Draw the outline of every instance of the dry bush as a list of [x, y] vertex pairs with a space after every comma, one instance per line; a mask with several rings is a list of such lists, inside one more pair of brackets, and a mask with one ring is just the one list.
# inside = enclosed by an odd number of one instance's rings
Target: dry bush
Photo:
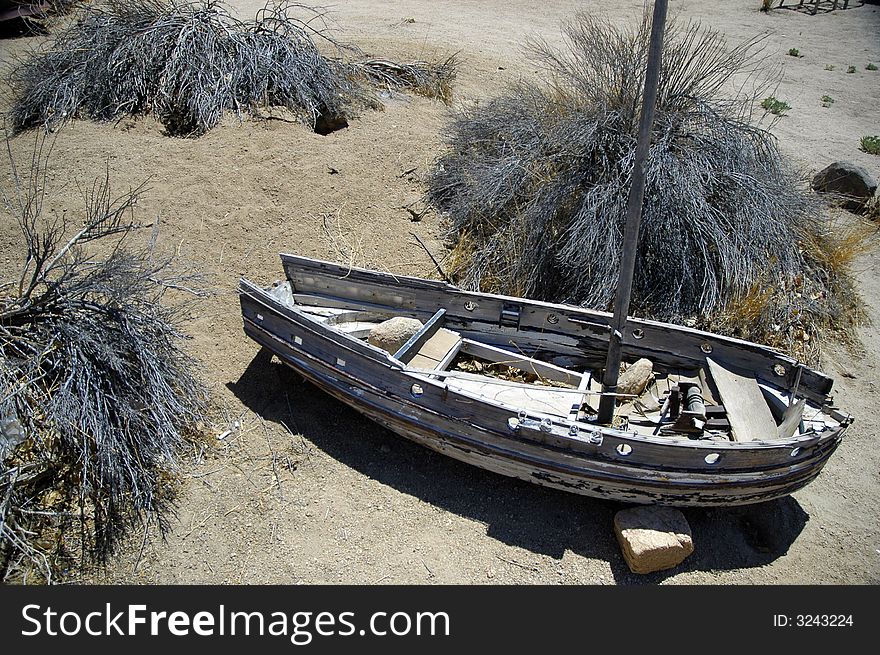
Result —
[[340, 115], [360, 95], [339, 63], [322, 56], [313, 38], [322, 33], [309, 22], [320, 15], [310, 9], [302, 20], [294, 17], [292, 12], [306, 8], [292, 2], [269, 5], [250, 23], [237, 20], [217, 1], [187, 2], [171, 0], [111, 0], [87, 9], [76, 23], [56, 37], [44, 51], [34, 54], [13, 72], [12, 85], [16, 96], [11, 115], [14, 130], [40, 125], [55, 126], [69, 117], [82, 116], [102, 120], [153, 110], [172, 135], [198, 135], [216, 126], [227, 109], [241, 115], [259, 106], [276, 105], [287, 107], [312, 126], [320, 114]]
[[15, 188], [5, 195], [8, 209], [16, 216], [27, 248], [22, 266], [0, 285], [0, 578], [6, 580], [47, 579], [64, 567], [74, 543], [83, 556], [103, 561], [128, 529], [154, 520], [164, 529], [179, 447], [202, 419], [207, 395], [193, 373], [193, 360], [183, 351], [177, 313], [162, 300], [169, 288], [184, 289], [187, 277], [172, 276], [168, 260], [156, 261], [151, 249], [130, 249], [127, 237], [136, 227], [129, 214], [141, 188], [113, 197], [106, 177], [90, 188], [80, 222], [67, 215], [53, 218], [43, 213], [45, 177], [39, 149], [25, 178], [14, 169]]
[[[355, 48], [337, 42], [328, 34], [322, 11], [285, 0], [270, 1], [251, 21], [239, 21], [217, 0], [110, 0], [86, 9], [76, 23], [56, 37], [44, 50], [33, 54], [13, 71], [11, 83], [15, 97], [10, 115], [14, 131], [41, 125], [51, 129], [75, 115], [105, 121], [125, 115], [154, 112], [172, 135], [197, 136], [215, 127], [227, 110], [241, 117], [265, 107], [285, 107], [312, 128], [320, 118], [342, 120], [364, 107], [377, 105], [363, 80], [372, 80], [370, 62], [357, 66], [342, 58], [359, 54]], [[418, 63], [397, 66], [382, 73], [383, 83], [426, 90], [448, 84], [454, 74], [453, 66]], [[324, 56], [318, 44], [328, 46], [336, 56]]]
[[[635, 27], [621, 28], [582, 13], [564, 29], [565, 49], [559, 50], [544, 42], [530, 43], [531, 57], [547, 71], [547, 84], [517, 83], [490, 102], [457, 115], [448, 134], [449, 151], [440, 158], [429, 180], [428, 200], [447, 217], [454, 250], [452, 273], [464, 287], [608, 309], [613, 301], [618, 276], [627, 195], [631, 180], [650, 28], [648, 15]], [[633, 297], [632, 313], [664, 320], [704, 324], [735, 299], [754, 297], [754, 289], [769, 285], [770, 299], [794, 286], [796, 280], [824, 295], [807, 312], [811, 335], [848, 304], [836, 295], [852, 288], [846, 270], [823, 268], [824, 249], [829, 246], [820, 206], [802, 178], [783, 159], [771, 134], [757, 125], [751, 113], [775, 79], [776, 71], [765, 68], [760, 37], [730, 48], [719, 33], [695, 24], [672, 23], [667, 27], [656, 115], [646, 170], [646, 188]]]

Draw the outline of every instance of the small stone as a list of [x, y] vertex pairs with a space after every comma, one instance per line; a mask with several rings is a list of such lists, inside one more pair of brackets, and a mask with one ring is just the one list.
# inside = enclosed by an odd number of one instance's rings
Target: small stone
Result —
[[831, 164], [815, 175], [812, 181], [812, 188], [818, 192], [839, 194], [844, 197], [842, 205], [845, 209], [855, 212], [861, 211], [877, 190], [878, 184], [865, 168], [846, 161], [839, 161]]
[[650, 360], [643, 358], [638, 360], [633, 364], [628, 367], [624, 373], [620, 375], [618, 382], [617, 393], [624, 394], [641, 395], [653, 377], [653, 365]]
[[614, 529], [624, 557], [631, 571], [638, 574], [650, 573], [675, 567], [693, 552], [694, 548], [689, 524], [683, 514], [677, 509], [657, 506], [641, 506], [619, 511], [614, 518]]
[[418, 319], [403, 317], [395, 317], [379, 324], [372, 328], [368, 337], [369, 343], [392, 354], [396, 353], [405, 343], [424, 326]]

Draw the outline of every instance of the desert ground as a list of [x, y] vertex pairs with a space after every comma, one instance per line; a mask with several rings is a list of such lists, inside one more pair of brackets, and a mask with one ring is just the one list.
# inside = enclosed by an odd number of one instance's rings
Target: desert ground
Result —
[[[267, 284], [281, 276], [280, 251], [354, 263], [406, 274], [434, 276], [434, 266], [413, 234], [442, 256], [442, 218], [432, 212], [416, 223], [403, 206], [420, 201], [427, 169], [442, 151], [444, 130], [454, 110], [483, 102], [509, 82], [538, 75], [521, 50], [527, 36], [558, 40], [560, 24], [579, 9], [627, 22], [641, 15], [643, 0], [598, 1], [450, 0], [341, 0], [331, 8], [337, 36], [371, 54], [400, 60], [440, 58], [458, 52], [461, 60], [452, 108], [430, 99], [399, 94], [385, 100], [384, 111], [366, 111], [347, 128], [324, 137], [284, 120], [238, 121], [232, 117], [199, 139], [170, 138], [152, 118], [125, 119], [112, 125], [73, 120], [56, 133], [48, 180], [47, 209], [77, 211], [84, 189], [106, 169], [117, 192], [148, 182], [136, 216], [147, 223], [161, 216], [159, 246], [201, 269], [214, 295], [189, 301], [185, 332], [216, 407], [207, 440], [184, 457], [171, 527], [163, 539], [154, 526], [135, 534], [105, 566], [67, 572], [70, 582], [144, 583], [563, 584], [807, 584], [880, 582], [880, 450], [876, 445], [880, 390], [880, 245], [856, 262], [856, 276], [873, 324], [861, 328], [862, 348], [828, 343], [820, 367], [835, 378], [836, 403], [856, 417], [846, 439], [816, 481], [790, 498], [750, 508], [684, 511], [693, 529], [695, 553], [676, 569], [646, 576], [630, 574], [613, 535], [612, 518], [619, 505], [545, 489], [471, 468], [402, 440], [313, 388], [275, 361], [258, 355], [258, 347], [243, 335], [236, 291], [239, 276]], [[759, 0], [672, 0], [671, 13], [723, 31], [733, 43], [767, 31], [767, 61], [785, 67], [777, 94], [793, 108], [772, 126], [783, 152], [809, 174], [840, 158], [861, 165], [880, 179], [880, 158], [858, 150], [860, 136], [880, 133], [880, 72], [865, 70], [867, 62], [880, 63], [880, 6], [853, 2], [851, 8], [812, 16], [794, 11], [758, 12]], [[12, 216], [0, 218], [3, 266], [14, 267], [21, 260]], [[0, 40], [3, 69], [44, 37]], [[12, 138], [12, 154], [25, 161], [34, 147], [34, 132]], [[246, 17], [262, 5], [261, 0], [239, 0], [231, 4]], [[825, 93], [836, 100], [829, 108], [819, 102]], [[787, 56], [796, 47], [803, 57]]]

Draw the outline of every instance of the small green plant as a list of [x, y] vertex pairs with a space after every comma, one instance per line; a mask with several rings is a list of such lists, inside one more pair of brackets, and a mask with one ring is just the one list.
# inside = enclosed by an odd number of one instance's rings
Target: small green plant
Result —
[[828, 107], [835, 102], [833, 98], [831, 96], [827, 95], [823, 95], [820, 99], [823, 107]]
[[866, 70], [873, 71], [879, 70], [878, 69], [878, 68], [875, 64], [871, 63], [868, 63], [866, 66]]
[[862, 136], [860, 143], [860, 149], [867, 153], [875, 155], [880, 155], [880, 136], [875, 135], [873, 136]]
[[856, 67], [851, 65], [851, 66], [848, 67], [846, 72], [849, 74], [855, 73], [856, 71]]
[[799, 52], [799, 49], [795, 48], [791, 48], [788, 52], [788, 55], [794, 57], [802, 57]]
[[787, 110], [791, 108], [787, 102], [779, 100], [772, 96], [771, 96], [764, 99], [761, 103], [761, 107], [766, 110], [766, 111], [775, 115], [783, 115]]
[[830, 64], [826, 64], [825, 67], [824, 67], [826, 71], [832, 71], [835, 69], [834, 65]]

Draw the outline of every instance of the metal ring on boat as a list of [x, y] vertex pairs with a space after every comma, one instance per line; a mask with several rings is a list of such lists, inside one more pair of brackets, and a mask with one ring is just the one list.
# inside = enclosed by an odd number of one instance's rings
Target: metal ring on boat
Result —
[[631, 454], [633, 450], [631, 446], [625, 443], [621, 443], [616, 447], [616, 451], [619, 455], [623, 456], [627, 456]]
[[706, 342], [705, 342], [701, 344], [700, 348], [703, 353], [707, 354], [711, 354], [713, 351], [713, 347], [710, 343]]
[[705, 456], [704, 460], [706, 464], [713, 465], [718, 462], [720, 458], [720, 454], [716, 453], [710, 453]]
[[540, 426], [540, 430], [544, 432], [551, 432], [553, 425], [552, 420], [548, 418], [545, 418], [541, 420]]
[[467, 311], [471, 312], [475, 310], [477, 306], [474, 302], [469, 300], [464, 303], [464, 307]]

